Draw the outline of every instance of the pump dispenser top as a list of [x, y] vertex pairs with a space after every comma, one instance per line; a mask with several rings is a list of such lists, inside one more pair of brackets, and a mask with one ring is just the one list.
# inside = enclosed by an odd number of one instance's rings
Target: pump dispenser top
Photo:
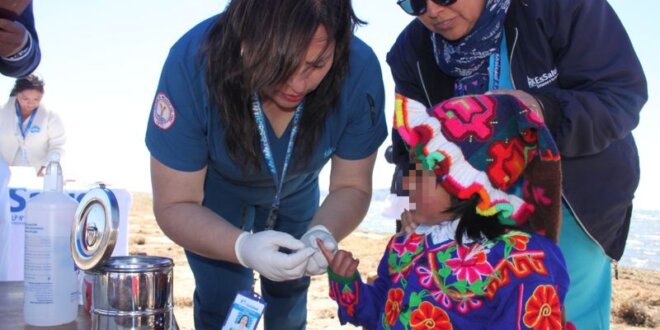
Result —
[[44, 191], [47, 192], [48, 191], [63, 192], [63, 181], [62, 170], [59, 162], [60, 158], [59, 153], [49, 153], [49, 162], [46, 168], [44, 179]]

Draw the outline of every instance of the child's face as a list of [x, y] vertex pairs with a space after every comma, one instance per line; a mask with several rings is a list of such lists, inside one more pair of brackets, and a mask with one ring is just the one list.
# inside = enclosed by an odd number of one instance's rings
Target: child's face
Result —
[[403, 180], [404, 184], [404, 189], [408, 190], [411, 204], [411, 209], [415, 210], [414, 215], [414, 223], [431, 225], [438, 224], [452, 219], [452, 214], [445, 211], [451, 206], [451, 196], [437, 181], [436, 175], [430, 170], [423, 170], [420, 162], [415, 162], [415, 169], [408, 170], [408, 176], [404, 176]]

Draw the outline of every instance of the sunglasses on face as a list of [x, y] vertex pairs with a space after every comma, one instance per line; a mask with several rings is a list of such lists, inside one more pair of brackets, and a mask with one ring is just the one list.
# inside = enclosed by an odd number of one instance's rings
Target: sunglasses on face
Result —
[[[398, 0], [397, 3], [406, 13], [415, 16], [423, 15], [427, 9], [427, 0]], [[448, 6], [453, 4], [458, 0], [431, 0], [436, 4], [440, 6]]]

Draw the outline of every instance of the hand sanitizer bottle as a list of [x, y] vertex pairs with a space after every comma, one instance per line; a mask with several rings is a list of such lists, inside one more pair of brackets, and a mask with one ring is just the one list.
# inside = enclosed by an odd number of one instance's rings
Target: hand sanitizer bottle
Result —
[[63, 179], [58, 155], [51, 155], [44, 179], [44, 191], [28, 201], [25, 213], [24, 314], [25, 323], [35, 326], [54, 326], [72, 322], [77, 318], [78, 310], [78, 293], [77, 276], [70, 249], [70, 235], [78, 203], [63, 192]]

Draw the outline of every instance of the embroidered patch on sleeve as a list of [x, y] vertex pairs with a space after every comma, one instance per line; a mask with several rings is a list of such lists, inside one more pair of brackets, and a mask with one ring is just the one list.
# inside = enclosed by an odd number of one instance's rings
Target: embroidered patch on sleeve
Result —
[[168, 129], [172, 126], [175, 121], [176, 115], [175, 110], [170, 101], [168, 97], [163, 93], [158, 93], [155, 98], [152, 111], [153, 120], [155, 125], [160, 128], [164, 130]]

